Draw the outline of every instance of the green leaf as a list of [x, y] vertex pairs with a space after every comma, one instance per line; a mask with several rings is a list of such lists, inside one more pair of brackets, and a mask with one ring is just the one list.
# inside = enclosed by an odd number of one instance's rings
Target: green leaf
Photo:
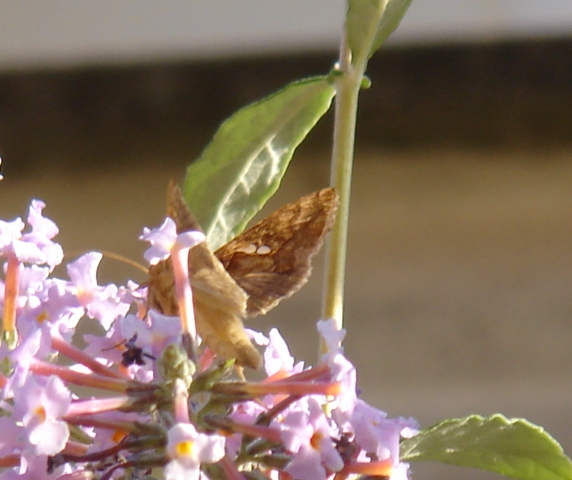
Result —
[[400, 23], [412, 0], [348, 0], [348, 8], [346, 20], [346, 31], [353, 59], [360, 58], [365, 54], [369, 59]]
[[186, 200], [206, 235], [211, 248], [216, 249], [237, 235], [277, 189], [296, 148], [328, 109], [335, 92], [334, 88], [325, 77], [312, 77], [289, 85], [272, 95], [239, 110], [222, 124], [198, 160], [188, 167], [183, 190]]
[[421, 432], [417, 436], [403, 441], [400, 448], [402, 461], [437, 461], [443, 463], [492, 471], [512, 478], [532, 480], [555, 480], [572, 479], [572, 465], [570, 460], [564, 453], [560, 444], [543, 429], [523, 419], [508, 419], [502, 415], [496, 414], [486, 418], [476, 415], [458, 419], [450, 419]]

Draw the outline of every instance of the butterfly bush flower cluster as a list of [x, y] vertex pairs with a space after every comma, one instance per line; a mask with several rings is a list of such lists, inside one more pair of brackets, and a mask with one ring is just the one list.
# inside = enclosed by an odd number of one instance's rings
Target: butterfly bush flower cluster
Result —
[[[186, 265], [188, 250], [205, 239], [200, 231], [178, 235], [170, 218], [158, 230], [145, 229], [142, 237], [153, 244], [145, 256], [152, 263], [172, 257], [181, 316], [166, 316], [147, 308], [145, 287], [129, 282], [126, 286], [99, 285], [96, 273], [102, 254], [91, 252], [66, 265], [68, 279], [55, 278], [52, 270], [63, 261], [63, 249], [53, 241], [58, 232], [56, 224], [42, 215], [44, 203], [33, 200], [27, 220], [0, 221], [0, 253], [4, 273], [0, 286], [0, 303], [3, 330], [0, 351], [0, 478], [81, 480], [118, 478], [336, 480], [359, 476], [384, 476], [394, 480], [407, 478], [408, 466], [399, 460], [399, 439], [416, 434], [417, 425], [413, 419], [393, 418], [367, 404], [356, 395], [356, 373], [340, 346], [344, 335], [329, 321], [318, 321], [318, 330], [329, 347], [320, 364], [311, 368], [295, 362], [277, 329], [266, 335], [250, 331], [253, 340], [264, 350], [265, 380], [245, 381], [231, 361], [219, 361], [197, 338], [192, 353], [183, 340], [186, 334], [194, 337], [192, 295]], [[89, 330], [101, 333], [80, 335], [76, 332], [79, 322], [90, 324]]]

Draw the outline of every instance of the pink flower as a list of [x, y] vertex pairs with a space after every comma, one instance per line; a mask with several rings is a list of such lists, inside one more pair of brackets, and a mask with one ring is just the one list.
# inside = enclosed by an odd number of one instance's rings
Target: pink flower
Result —
[[67, 271], [70, 278], [80, 305], [84, 307], [88, 315], [92, 318], [99, 320], [103, 327], [108, 330], [113, 322], [118, 316], [126, 314], [130, 306], [119, 298], [117, 285], [111, 284], [104, 286], [99, 286], [97, 282], [97, 268], [103, 256], [100, 252], [89, 252], [67, 265]]
[[284, 421], [284, 428], [282, 435], [285, 447], [294, 454], [285, 470], [295, 478], [301, 480], [324, 480], [329, 476], [329, 472], [338, 472], [345, 466], [343, 460], [336, 448], [332, 438], [338, 435], [337, 431], [323, 412], [319, 403], [314, 398], [308, 398], [308, 411], [299, 411], [288, 414]]
[[346, 330], [344, 329], [338, 330], [334, 319], [330, 319], [328, 320], [320, 320], [317, 324], [317, 328], [327, 347], [329, 355], [340, 353], [344, 353], [341, 344], [346, 334]]
[[173, 272], [175, 279], [175, 289], [181, 322], [181, 327], [184, 335], [189, 335], [195, 342], [197, 335], [188, 267], [188, 255], [191, 248], [205, 241], [205, 235], [199, 231], [189, 231], [177, 235], [175, 222], [168, 216], [160, 228], [150, 230], [146, 227], [140, 239], [148, 241], [153, 245], [144, 253], [145, 258], [153, 265], [170, 257], [172, 258]]
[[291, 355], [288, 346], [276, 328], [272, 328], [269, 333], [269, 341], [264, 352], [264, 365], [268, 378], [280, 372], [284, 374], [292, 374], [303, 370], [303, 364], [301, 361], [294, 369], [294, 359]]
[[11, 222], [0, 221], [0, 256], [7, 256], [11, 254], [16, 256], [20, 262], [36, 264], [48, 264], [51, 270], [63, 260], [63, 250], [59, 244], [52, 242], [52, 238], [58, 234], [58, 228], [54, 222], [42, 216], [42, 211], [46, 204], [39, 200], [32, 200], [29, 212], [28, 223], [31, 227], [31, 232], [21, 234], [25, 224], [18, 218]]
[[15, 415], [20, 418], [27, 436], [28, 448], [35, 455], [54, 455], [60, 452], [64, 447], [69, 438], [68, 424], [60, 419], [66, 414], [71, 403], [71, 394], [59, 377], [53, 375], [45, 379], [28, 374], [25, 383], [14, 393]]
[[35, 264], [44, 264], [47, 259], [39, 247], [33, 242], [22, 240], [22, 231], [25, 225], [19, 217], [11, 222], [0, 221], [0, 256], [5, 257], [15, 256], [19, 262], [23, 262]]
[[46, 259], [46, 262], [52, 270], [55, 266], [60, 264], [63, 259], [64, 254], [60, 245], [51, 240], [60, 232], [57, 226], [52, 220], [42, 216], [42, 211], [47, 204], [39, 200], [32, 200], [27, 220], [28, 224], [32, 227], [32, 231], [23, 235], [22, 238], [25, 241], [32, 242], [40, 248]]
[[167, 217], [161, 226], [154, 229], [144, 228], [143, 233], [139, 239], [150, 242], [152, 246], [144, 253], [144, 257], [153, 265], [157, 264], [160, 261], [167, 259], [173, 252], [174, 248], [182, 249], [185, 248], [190, 248], [206, 240], [203, 233], [199, 231], [189, 231], [181, 234], [177, 234], [175, 222], [171, 218]]
[[171, 460], [165, 468], [165, 479], [170, 480], [174, 480], [185, 479], [190, 480], [199, 479], [200, 475], [200, 463], [214, 463], [220, 461], [225, 455], [225, 438], [217, 434], [209, 435], [198, 432], [192, 424], [184, 423], [178, 423], [169, 430], [168, 437], [167, 451]]

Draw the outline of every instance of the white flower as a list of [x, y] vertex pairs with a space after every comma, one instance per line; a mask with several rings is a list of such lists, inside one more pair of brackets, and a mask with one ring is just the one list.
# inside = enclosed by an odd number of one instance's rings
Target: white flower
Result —
[[178, 423], [169, 430], [168, 437], [167, 451], [171, 461], [165, 466], [165, 480], [172, 480], [184, 479], [189, 480], [199, 479], [200, 475], [200, 463], [214, 463], [222, 459], [225, 454], [225, 438], [217, 434], [209, 435], [197, 432], [193, 425], [185, 423]]

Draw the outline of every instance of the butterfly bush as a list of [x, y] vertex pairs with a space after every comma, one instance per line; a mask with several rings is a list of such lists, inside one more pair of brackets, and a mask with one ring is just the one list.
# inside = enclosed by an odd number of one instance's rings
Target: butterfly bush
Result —
[[[194, 336], [192, 298], [186, 265], [188, 250], [205, 239], [200, 231], [178, 235], [170, 218], [159, 229], [145, 229], [142, 238], [152, 243], [145, 257], [151, 264], [172, 257], [182, 319], [146, 309], [146, 287], [130, 282], [123, 286], [97, 284], [97, 269], [103, 255], [92, 251], [66, 265], [68, 279], [55, 278], [53, 270], [64, 258], [62, 247], [53, 241], [58, 232], [56, 224], [42, 215], [44, 202], [33, 200], [26, 220], [0, 221], [0, 254], [5, 267], [0, 289], [3, 329], [0, 351], [0, 480], [17, 478], [77, 480], [123, 478], [207, 479], [261, 479], [338, 480], [362, 475], [383, 476], [394, 480], [407, 478], [408, 466], [399, 460], [399, 439], [416, 434], [418, 425], [412, 419], [392, 418], [357, 397], [356, 372], [340, 346], [346, 332], [338, 331], [332, 321], [318, 321], [318, 329], [329, 349], [317, 366], [308, 367], [292, 358], [286, 343], [275, 328], [267, 336], [249, 330], [252, 339], [263, 349], [265, 380], [246, 381], [232, 362], [219, 360]], [[81, 320], [100, 334], [79, 335], [76, 330]]]

